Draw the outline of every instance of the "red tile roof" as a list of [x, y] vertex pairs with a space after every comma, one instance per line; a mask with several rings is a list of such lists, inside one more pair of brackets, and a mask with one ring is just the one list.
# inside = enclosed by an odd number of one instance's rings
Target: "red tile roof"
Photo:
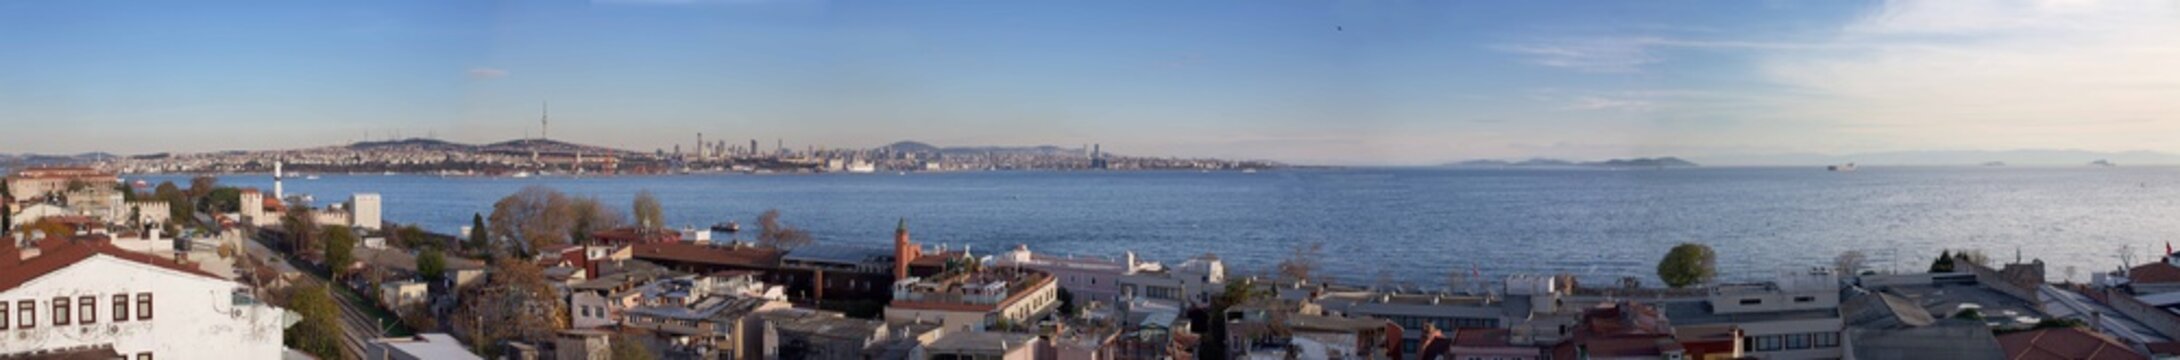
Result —
[[2134, 283], [2180, 283], [2180, 267], [2173, 266], [2162, 262], [2157, 262], [2133, 267], [2128, 272], [2128, 279]]
[[2079, 328], [2061, 328], [2034, 330], [2001, 335], [1996, 338], [2006, 353], [2006, 359], [2019, 360], [2068, 359], [2099, 360], [2147, 360], [2147, 356], [2135, 352], [2128, 346], [2108, 337]]
[[83, 238], [60, 245], [50, 246], [48, 250], [42, 250], [39, 256], [24, 260], [18, 264], [0, 269], [0, 291], [10, 290], [23, 284], [97, 255], [105, 255], [121, 259], [155, 266], [184, 273], [220, 279], [219, 276], [206, 272], [194, 266], [181, 263], [154, 255], [129, 251], [113, 246], [103, 236]]
[[668, 243], [645, 243], [633, 245], [632, 257], [649, 260], [662, 260], [712, 265], [736, 266], [750, 268], [776, 268], [783, 253], [776, 250], [758, 247], [713, 246], [680, 242]]

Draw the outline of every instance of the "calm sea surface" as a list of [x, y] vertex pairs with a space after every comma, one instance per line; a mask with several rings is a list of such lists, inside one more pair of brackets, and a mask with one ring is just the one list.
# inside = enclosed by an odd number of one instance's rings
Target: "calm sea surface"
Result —
[[[1113, 256], [1130, 249], [1149, 259], [1171, 261], [1210, 252], [1227, 260], [1231, 271], [1264, 272], [1296, 246], [1323, 242], [1327, 272], [1350, 281], [1369, 282], [1381, 273], [1421, 286], [1441, 286], [1449, 272], [1477, 269], [1486, 275], [1572, 273], [1594, 283], [1635, 275], [1655, 285], [1653, 265], [1676, 242], [1704, 242], [1718, 250], [1721, 277], [1736, 280], [1765, 279], [1779, 272], [1828, 265], [1840, 251], [1862, 250], [1879, 269], [1920, 270], [1942, 249], [1978, 248], [1994, 259], [2012, 260], [2016, 252], [2047, 261], [2053, 279], [2086, 279], [2089, 273], [2118, 267], [2120, 247], [2129, 246], [2138, 261], [2147, 261], [2180, 234], [2180, 167], [2075, 168], [1864, 168], [1856, 173], [1833, 173], [1807, 168], [1716, 168], [1658, 171], [1384, 169], [1293, 170], [1256, 173], [1132, 172], [1009, 172], [831, 175], [703, 175], [646, 177], [446, 178], [433, 176], [325, 175], [319, 180], [290, 179], [287, 192], [315, 194], [320, 203], [344, 200], [353, 192], [380, 192], [388, 220], [421, 225], [435, 232], [454, 233], [476, 213], [489, 213], [493, 201], [528, 185], [546, 185], [577, 196], [593, 196], [624, 208], [640, 188], [658, 193], [674, 226], [701, 227], [729, 219], [752, 225], [757, 213], [777, 207], [788, 224], [810, 230], [820, 243], [887, 245], [897, 219], [907, 218], [916, 241], [989, 252], [1024, 244], [1039, 252]], [[270, 188], [269, 175], [223, 177], [224, 184]], [[180, 176], [154, 176], [147, 181], [173, 180], [186, 184]]]

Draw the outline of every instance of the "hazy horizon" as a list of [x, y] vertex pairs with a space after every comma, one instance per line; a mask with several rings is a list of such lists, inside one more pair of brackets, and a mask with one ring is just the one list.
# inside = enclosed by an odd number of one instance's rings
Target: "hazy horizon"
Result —
[[784, 142], [790, 147], [868, 148], [908, 139], [945, 146], [1101, 144], [1109, 152], [1131, 155], [1252, 159], [1323, 165], [1425, 165], [1472, 159], [1678, 157], [1694, 160], [1775, 155], [2076, 149], [2088, 151], [2180, 153], [2180, 120], [2164, 118], [2179, 109], [2180, 3], [2146, 0], [2101, 2], [2054, 0], [1693, 2], [1689, 3], [1293, 2], [849, 3], [795, 0], [604, 0], [532, 2], [391, 1], [359, 3], [0, 2], [0, 39], [20, 55], [0, 59], [0, 153], [191, 152], [301, 148], [410, 136], [479, 143], [537, 136], [541, 104], [550, 102], [555, 140], [645, 151], [705, 140]]

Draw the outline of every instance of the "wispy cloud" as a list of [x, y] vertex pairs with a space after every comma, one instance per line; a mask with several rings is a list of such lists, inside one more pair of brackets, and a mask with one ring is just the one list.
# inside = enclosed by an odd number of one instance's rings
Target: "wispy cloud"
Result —
[[1734, 50], [1758, 51], [1831, 49], [1846, 45], [1838, 44], [1762, 41], [1707, 40], [1654, 36], [1601, 36], [1534, 41], [1529, 43], [1495, 46], [1495, 50], [1529, 56], [1531, 64], [1597, 73], [1626, 73], [1641, 72], [1645, 66], [1663, 62], [1666, 58], [1655, 53], [1661, 48], [1705, 49], [1725, 51]]
[[1962, 0], [1937, 2], [1893, 1], [1844, 26], [1836, 36], [1822, 41], [1820, 51], [1769, 56], [1759, 60], [1760, 77], [1816, 96], [1789, 103], [1779, 111], [1818, 121], [1832, 122], [1841, 133], [1906, 145], [1972, 148], [2019, 147], [2083, 147], [2107, 149], [2171, 148], [2171, 144], [2138, 136], [2145, 133], [2180, 134], [2180, 121], [2134, 121], [2167, 118], [2180, 110], [2172, 100], [2180, 96], [2180, 43], [2172, 40], [2180, 31], [2180, 3], [2159, 0], [2097, 1]]
[[1570, 69], [1587, 72], [1608, 73], [1619, 73], [1636, 72], [1644, 65], [1660, 61], [1656, 57], [1647, 52], [1643, 44], [1622, 39], [1599, 38], [1497, 46], [1496, 50], [1530, 56], [1532, 63], [1536, 65]]
[[483, 80], [501, 78], [510, 75], [508, 71], [504, 69], [485, 67], [476, 67], [468, 70], [467, 75], [472, 79]]

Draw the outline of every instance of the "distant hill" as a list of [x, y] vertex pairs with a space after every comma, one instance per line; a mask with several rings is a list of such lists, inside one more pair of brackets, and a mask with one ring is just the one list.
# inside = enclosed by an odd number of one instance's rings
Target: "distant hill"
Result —
[[1578, 162], [1557, 159], [1537, 158], [1519, 161], [1495, 160], [1488, 159], [1464, 161], [1446, 164], [1445, 166], [1471, 168], [1677, 168], [1698, 167], [1698, 164], [1675, 157], [1660, 157], [1655, 158], [1611, 159], [1606, 161]]
[[940, 148], [929, 144], [915, 141], [902, 141], [880, 147], [880, 149], [885, 149], [897, 152], [919, 153], [928, 152], [935, 152], [940, 151]]
[[1703, 158], [1707, 163], [1733, 165], [1778, 166], [1819, 166], [1852, 163], [1865, 166], [1974, 166], [1983, 164], [1998, 163], [2011, 166], [2084, 166], [2098, 160], [2105, 160], [2121, 166], [2140, 165], [2180, 165], [2180, 155], [2169, 153], [2148, 151], [2107, 152], [2079, 150], [2025, 149], [2021, 150], [1986, 151], [1967, 150], [1961, 151], [1912, 151], [1865, 153], [1837, 155], [1831, 154], [1767, 154], [1708, 156]]

